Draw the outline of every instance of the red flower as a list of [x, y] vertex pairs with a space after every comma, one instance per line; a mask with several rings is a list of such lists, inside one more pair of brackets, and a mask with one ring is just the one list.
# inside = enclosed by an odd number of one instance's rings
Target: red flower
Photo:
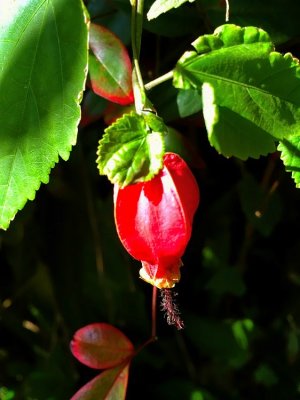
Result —
[[187, 165], [177, 154], [167, 152], [164, 156], [164, 164], [162, 170], [150, 181], [131, 185], [121, 188], [115, 184], [114, 193], [115, 221], [119, 237], [126, 250], [135, 258], [142, 261], [140, 273], [141, 278], [159, 288], [172, 288], [180, 278], [181, 259], [191, 235], [193, 217], [199, 203], [199, 190], [195, 179]]

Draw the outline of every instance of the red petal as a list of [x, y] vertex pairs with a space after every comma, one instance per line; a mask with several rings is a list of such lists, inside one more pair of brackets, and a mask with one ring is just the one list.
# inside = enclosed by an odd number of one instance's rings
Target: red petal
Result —
[[192, 221], [194, 214], [199, 202], [199, 190], [194, 177], [185, 162], [177, 155], [173, 153], [166, 153], [164, 157], [164, 166], [160, 173], [150, 181], [128, 186], [122, 189], [115, 185], [114, 203], [115, 207], [115, 220], [119, 236], [124, 246], [133, 257], [142, 261], [143, 265], [141, 272], [141, 277], [158, 287], [172, 287], [180, 278], [179, 270], [181, 263], [180, 259], [184, 252], [191, 235]]

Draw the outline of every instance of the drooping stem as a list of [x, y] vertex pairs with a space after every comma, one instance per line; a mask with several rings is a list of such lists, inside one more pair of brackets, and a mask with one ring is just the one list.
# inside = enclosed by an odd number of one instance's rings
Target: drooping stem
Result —
[[135, 99], [135, 105], [137, 113], [141, 113], [146, 101], [146, 97], [144, 85], [140, 69], [139, 62], [142, 32], [143, 20], [143, 16], [144, 0], [131, 0], [132, 7], [131, 22], [131, 39], [133, 58], [133, 65], [134, 65], [132, 82], [133, 80], [133, 87]]
[[230, 9], [229, 0], [225, 0], [226, 6], [225, 21], [225, 22], [229, 22], [229, 17]]
[[152, 323], [151, 336], [154, 340], [156, 337], [156, 328], [157, 310], [157, 287], [153, 286], [152, 295]]
[[146, 90], [150, 90], [156, 86], [157, 86], [162, 83], [168, 80], [173, 78], [173, 70], [172, 70], [167, 73], [151, 81], [144, 85]]

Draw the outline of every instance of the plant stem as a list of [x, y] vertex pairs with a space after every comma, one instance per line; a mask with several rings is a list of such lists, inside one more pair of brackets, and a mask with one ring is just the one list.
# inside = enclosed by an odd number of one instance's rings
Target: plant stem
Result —
[[168, 80], [173, 78], [173, 70], [172, 70], [167, 73], [149, 82], [144, 86], [146, 90], [150, 90], [156, 86], [157, 86], [162, 83]]
[[151, 336], [153, 340], [156, 340], [156, 329], [157, 305], [157, 287], [153, 286], [152, 295], [152, 325]]
[[131, 39], [133, 58], [133, 63], [134, 67], [133, 72], [133, 85], [135, 100], [135, 105], [137, 113], [141, 113], [142, 110], [146, 101], [145, 89], [140, 69], [139, 62], [143, 20], [143, 16], [144, 0], [131, 0], [132, 7], [131, 22]]

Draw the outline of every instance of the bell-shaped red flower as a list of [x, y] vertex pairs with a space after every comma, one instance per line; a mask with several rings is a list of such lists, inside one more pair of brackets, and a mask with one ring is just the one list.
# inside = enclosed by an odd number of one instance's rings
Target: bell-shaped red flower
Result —
[[114, 201], [115, 221], [119, 237], [126, 250], [135, 258], [142, 262], [140, 273], [141, 278], [159, 288], [172, 288], [180, 278], [181, 259], [191, 235], [193, 217], [199, 203], [199, 189], [194, 177], [184, 160], [174, 153], [165, 153], [162, 170], [151, 181], [129, 185], [124, 188], [114, 185]]

